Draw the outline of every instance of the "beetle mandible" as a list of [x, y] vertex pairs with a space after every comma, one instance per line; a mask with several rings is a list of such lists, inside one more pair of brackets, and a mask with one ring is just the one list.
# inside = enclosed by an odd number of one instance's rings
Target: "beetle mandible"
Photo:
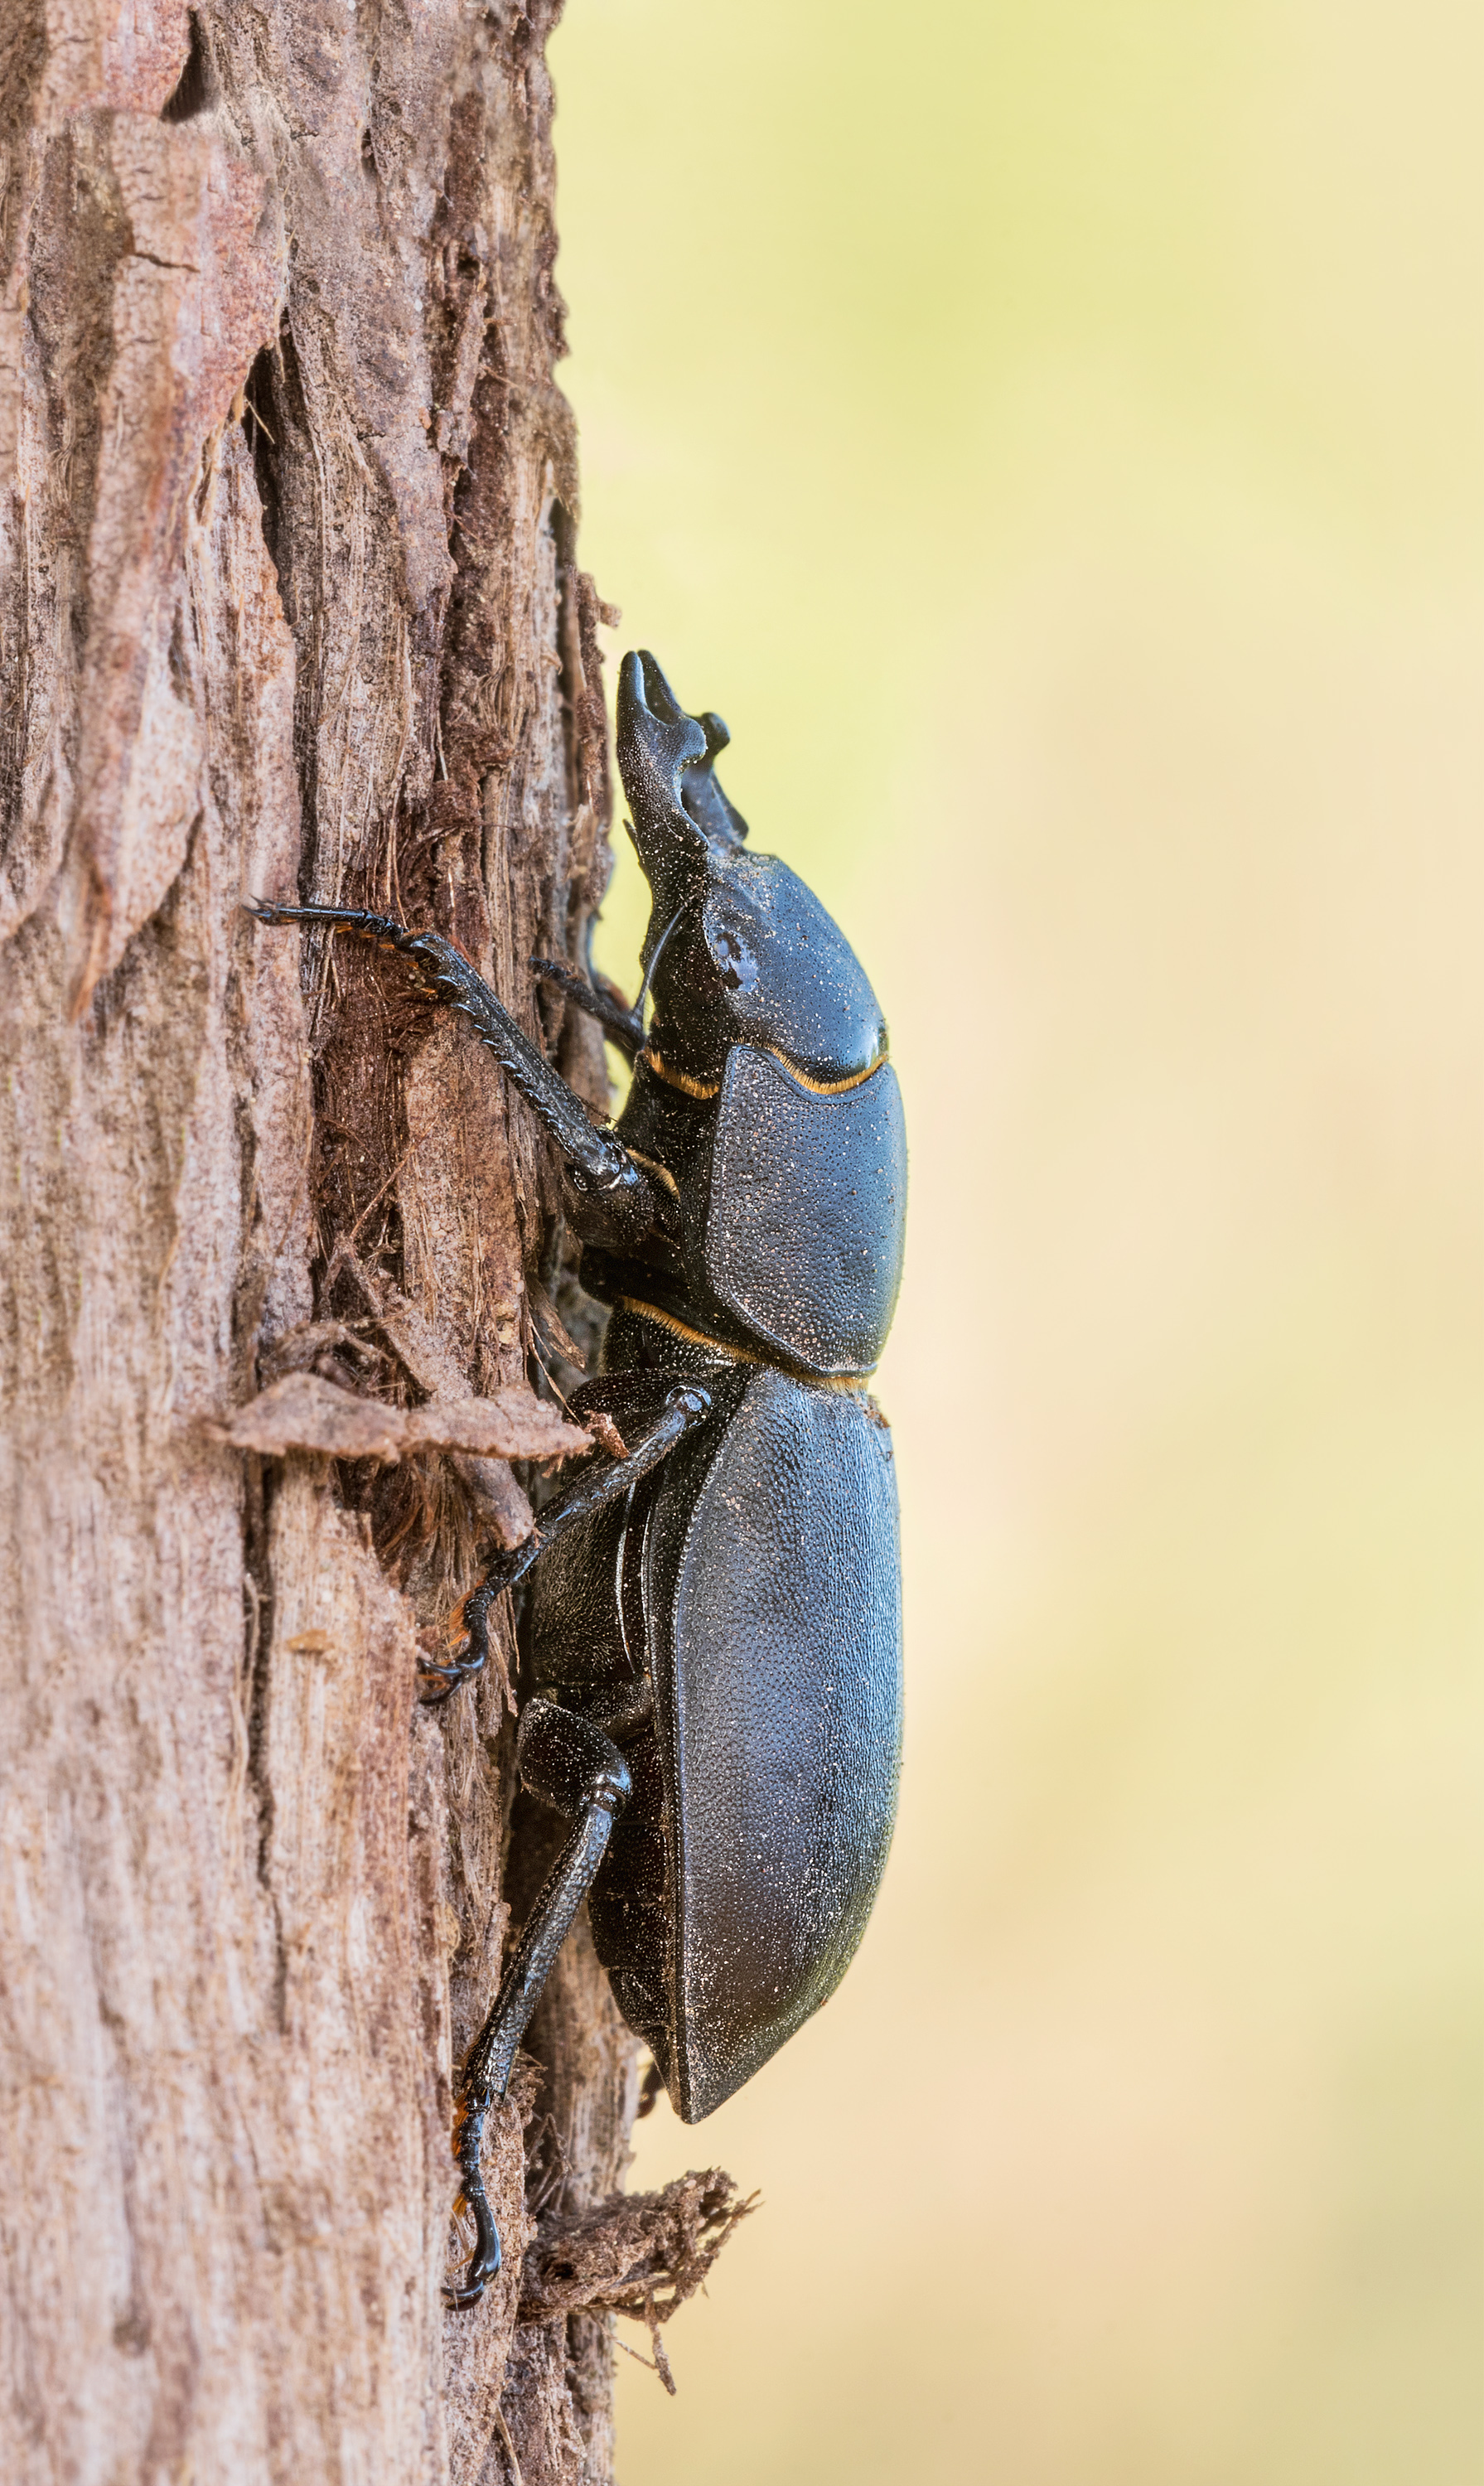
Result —
[[532, 1570], [528, 1682], [516, 1746], [522, 1782], [573, 1822], [461, 2073], [458, 2159], [477, 2245], [450, 2304], [474, 2305], [501, 2264], [481, 2166], [481, 2134], [562, 1943], [583, 1900], [620, 2013], [649, 2048], [678, 2115], [696, 2122], [736, 2090], [833, 1992], [856, 1948], [881, 1879], [894, 1816], [901, 1723], [899, 1549], [890, 1435], [865, 1390], [890, 1326], [902, 1266], [906, 1160], [901, 1102], [879, 1005], [843, 934], [786, 863], [755, 851], [712, 767], [729, 738], [719, 717], [683, 712], [649, 653], [623, 658], [618, 704], [618, 760], [652, 903], [636, 1008], [554, 961], [531, 963], [601, 1023], [634, 1064], [621, 1117], [601, 1129], [459, 952], [445, 938], [346, 907], [258, 905], [261, 920], [336, 925], [404, 953], [432, 996], [467, 1017], [557, 1143], [585, 1288], [611, 1307], [600, 1373], [572, 1395], [573, 1417], [608, 1416], [627, 1455], [594, 1454], [467, 1600], [462, 1653], [436, 1672], [443, 1697], [485, 1664], [490, 1603]]

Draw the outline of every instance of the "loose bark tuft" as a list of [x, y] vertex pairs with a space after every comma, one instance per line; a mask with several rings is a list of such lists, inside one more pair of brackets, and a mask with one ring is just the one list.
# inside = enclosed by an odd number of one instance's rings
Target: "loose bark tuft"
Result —
[[548, 2221], [527, 2255], [522, 2273], [520, 2314], [522, 2322], [548, 2320], [579, 2310], [621, 2311], [653, 2325], [665, 2321], [701, 2287], [728, 2235], [756, 2207], [755, 2197], [741, 2198], [729, 2174], [715, 2169], [686, 2174], [657, 2194], [617, 2195], [571, 2219]]

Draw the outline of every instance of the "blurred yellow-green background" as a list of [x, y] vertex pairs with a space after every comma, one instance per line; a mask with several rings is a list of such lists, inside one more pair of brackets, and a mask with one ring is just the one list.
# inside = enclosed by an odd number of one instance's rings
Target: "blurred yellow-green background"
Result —
[[[555, 44], [563, 258], [585, 473], [584, 558], [691, 706], [720, 706], [736, 737], [723, 775], [755, 832], [811, 877], [854, 938], [890, 1013], [914, 1149], [909, 1275], [880, 1390], [893, 1422], [905, 1524], [910, 1742], [889, 1881], [856, 1967], [833, 2003], [752, 2086], [697, 2132], [660, 2109], [642, 2129], [635, 2183], [720, 2161], [765, 2200], [668, 2337], [680, 2396], [625, 2363], [618, 2455], [623, 2486], [981, 2480], [1003, 2486], [1463, 2486], [1481, 2477], [1480, 1701], [1484, 1225], [1479, 793], [1484, 777], [1484, 17], [1473, 0], [957, 0], [916, 14], [865, 0], [573, 0]], [[606, 962], [628, 981], [639, 921], [630, 865], [608, 907]]]

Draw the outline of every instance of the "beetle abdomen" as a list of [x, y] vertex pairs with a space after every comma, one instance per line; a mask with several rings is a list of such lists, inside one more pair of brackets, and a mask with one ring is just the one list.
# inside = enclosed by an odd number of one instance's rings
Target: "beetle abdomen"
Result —
[[833, 1992], [858, 1945], [884, 1867], [894, 1816], [900, 1746], [901, 1680], [897, 1505], [888, 1432], [860, 1395], [811, 1389], [771, 1368], [754, 1375], [702, 1477], [668, 1470], [657, 1496], [646, 1601], [653, 1616], [656, 1700], [672, 1842], [672, 2096], [684, 2120], [697, 2121], [737, 2089]]
[[718, 1104], [707, 1191], [697, 1206], [704, 1215], [703, 1229], [686, 1233], [686, 1262], [693, 1292], [711, 1294], [724, 1309], [792, 1362], [823, 1375], [869, 1372], [884, 1346], [900, 1283], [905, 1221], [906, 1149], [900, 1092], [890, 1062], [838, 1092], [819, 1091], [771, 1054], [739, 1044], [729, 1054]]

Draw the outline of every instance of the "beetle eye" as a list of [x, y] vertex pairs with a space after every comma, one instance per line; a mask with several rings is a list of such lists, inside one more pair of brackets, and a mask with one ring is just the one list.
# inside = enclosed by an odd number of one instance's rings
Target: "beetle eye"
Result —
[[734, 924], [708, 922], [705, 928], [708, 948], [726, 984], [730, 990], [752, 992], [756, 987], [759, 977], [756, 960], [738, 927]]

